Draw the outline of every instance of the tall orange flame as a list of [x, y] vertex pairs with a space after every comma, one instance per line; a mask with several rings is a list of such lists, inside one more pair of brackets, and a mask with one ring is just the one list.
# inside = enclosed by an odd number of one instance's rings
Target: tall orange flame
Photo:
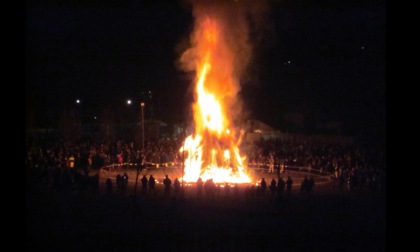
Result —
[[201, 177], [203, 181], [211, 179], [216, 183], [248, 183], [252, 181], [246, 173], [244, 165], [245, 157], [240, 155], [239, 144], [243, 135], [236, 136], [231, 128], [231, 121], [227, 113], [229, 109], [226, 101], [233, 93], [237, 92], [237, 81], [234, 77], [234, 55], [225, 38], [222, 24], [210, 16], [198, 20], [196, 36], [196, 52], [197, 57], [196, 66], [197, 79], [196, 86], [196, 100], [193, 106], [195, 133], [187, 137], [180, 151], [185, 151], [187, 155], [184, 164], [184, 181], [195, 182]]

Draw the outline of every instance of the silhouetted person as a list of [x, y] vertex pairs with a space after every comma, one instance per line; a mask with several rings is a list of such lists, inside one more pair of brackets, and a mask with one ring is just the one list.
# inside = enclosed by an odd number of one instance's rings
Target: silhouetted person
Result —
[[204, 184], [204, 190], [208, 198], [212, 198], [214, 195], [217, 188], [216, 187], [215, 182], [214, 184], [213, 179], [208, 179]]
[[276, 189], [277, 184], [275, 179], [273, 178], [270, 184], [270, 187], [271, 195], [275, 195]]
[[171, 179], [169, 179], [168, 175], [165, 175], [165, 180], [164, 178], [163, 182], [165, 189], [165, 195], [169, 196], [170, 195], [170, 191], [172, 182]]
[[73, 169], [75, 165], [75, 158], [72, 153], [67, 161], [67, 166], [71, 169]]
[[150, 174], [148, 182], [149, 186], [149, 192], [152, 193], [150, 192], [155, 192], [155, 179], [152, 174], [151, 176]]
[[300, 192], [309, 192], [309, 181], [307, 177], [308, 176], [305, 176], [303, 182], [302, 180], [301, 185]]
[[286, 185], [287, 193], [290, 194], [292, 189], [293, 181], [289, 175], [288, 178], [286, 182]]
[[286, 184], [286, 183], [281, 176], [278, 183], [278, 188], [277, 186], [278, 192], [278, 196], [282, 196], [283, 195]]
[[269, 163], [269, 168], [268, 172], [270, 173], [274, 173], [274, 158], [273, 154], [270, 154]]
[[203, 185], [204, 185], [202, 180], [200, 176], [197, 181], [197, 194], [200, 198], [203, 192]]
[[313, 192], [313, 188], [315, 184], [315, 182], [313, 177], [312, 175], [308, 182], [308, 192], [311, 193]]
[[106, 183], [106, 187], [107, 193], [109, 196], [112, 192], [113, 185], [111, 179], [109, 178], [107, 178]]
[[181, 188], [180, 182], [177, 177], [176, 179], [175, 177], [174, 184], [174, 192], [176, 196], [180, 194], [180, 186]]
[[125, 194], [127, 192], [128, 182], [128, 174], [125, 172], [124, 171], [122, 182], [122, 189]]
[[263, 179], [262, 177], [261, 183], [260, 181], [261, 189], [260, 187], [261, 193], [261, 195], [263, 196], [265, 195], [266, 187], [267, 189], [267, 184], [264, 177]]
[[147, 190], [148, 180], [146, 176], [147, 175], [143, 175], [142, 179], [141, 180], [142, 186], [142, 190], [143, 194], [146, 194]]

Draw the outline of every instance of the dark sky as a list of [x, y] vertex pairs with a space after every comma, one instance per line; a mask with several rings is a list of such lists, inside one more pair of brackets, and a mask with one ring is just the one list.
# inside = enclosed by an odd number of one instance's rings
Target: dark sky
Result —
[[[77, 98], [82, 100], [83, 108], [88, 116], [99, 115], [106, 103], [116, 109], [124, 107], [127, 97], [136, 102], [140, 100], [141, 92], [153, 91], [155, 105], [154, 116], [168, 122], [185, 120], [191, 98], [190, 86], [191, 77], [175, 68], [179, 54], [177, 44], [187, 39], [193, 24], [191, 7], [178, 1], [96, 1], [30, 1], [26, 6], [25, 34], [26, 86], [27, 110], [34, 114], [35, 125], [46, 126], [55, 124], [63, 110], [73, 107]], [[241, 94], [250, 117], [258, 119], [280, 128], [284, 125], [284, 113], [294, 112], [304, 114], [306, 122], [329, 121], [340, 121], [344, 123], [346, 132], [354, 133], [385, 129], [385, 1], [284, 0], [280, 1], [269, 1], [271, 9], [267, 16], [273, 29], [264, 36], [263, 45], [254, 49], [257, 56], [252, 66], [253, 78], [244, 80]], [[151, 2], [146, 5], [138, 2]]]

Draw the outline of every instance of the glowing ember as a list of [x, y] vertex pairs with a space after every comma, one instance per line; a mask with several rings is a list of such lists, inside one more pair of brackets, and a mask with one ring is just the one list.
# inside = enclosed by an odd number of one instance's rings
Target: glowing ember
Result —
[[[195, 133], [187, 137], [180, 151], [185, 151], [184, 174], [184, 182], [196, 182], [200, 176], [203, 181], [211, 179], [216, 183], [250, 183], [251, 179], [246, 173], [244, 165], [245, 157], [241, 156], [238, 146], [244, 133], [236, 134], [231, 125], [232, 112], [230, 110], [236, 95], [239, 90], [239, 82], [237, 78], [238, 70], [238, 60], [246, 61], [243, 56], [249, 53], [245, 50], [239, 50], [237, 45], [232, 40], [237, 34], [227, 30], [228, 25], [221, 16], [220, 12], [214, 13], [203, 8], [195, 11], [196, 19], [195, 28], [192, 39], [194, 47], [185, 52], [183, 56], [189, 58], [184, 60], [196, 70], [196, 86], [195, 90], [196, 100], [193, 106]], [[229, 12], [225, 12], [223, 17], [229, 17]], [[244, 62], [240, 62], [242, 68]], [[237, 56], [239, 51], [241, 55]]]

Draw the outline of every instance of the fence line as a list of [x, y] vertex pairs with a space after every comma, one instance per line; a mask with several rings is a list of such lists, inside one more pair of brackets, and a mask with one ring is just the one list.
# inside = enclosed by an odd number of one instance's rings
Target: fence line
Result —
[[[311, 175], [329, 176], [333, 176], [333, 173], [319, 169], [309, 167], [301, 166], [296, 166], [284, 165], [284, 171], [293, 171], [310, 174]], [[115, 163], [108, 165], [104, 166], [99, 170], [102, 172], [110, 172], [119, 170], [123, 168], [138, 167], [139, 163], [123, 163], [121, 164]], [[153, 162], [145, 162], [145, 168], [161, 168], [165, 167], [180, 168], [182, 163], [174, 162], [155, 163]], [[269, 163], [258, 163], [256, 164], [248, 164], [248, 169], [251, 169], [259, 171], [269, 171]], [[275, 163], [274, 167], [280, 170], [280, 165]]]

